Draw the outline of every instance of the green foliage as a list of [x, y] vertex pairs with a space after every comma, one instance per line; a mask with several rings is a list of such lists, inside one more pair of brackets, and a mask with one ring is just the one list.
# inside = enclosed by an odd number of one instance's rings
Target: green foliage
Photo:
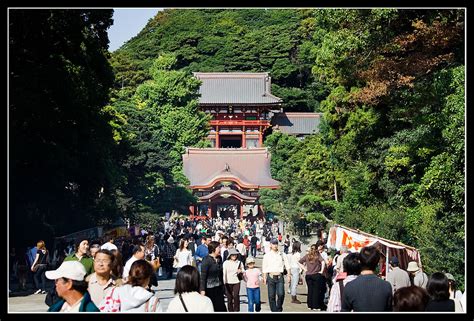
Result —
[[197, 100], [200, 81], [181, 71], [172, 70], [177, 61], [175, 55], [165, 54], [159, 57], [151, 64], [150, 71], [151, 79], [138, 86], [135, 92], [130, 98], [125, 95], [121, 95], [121, 99], [115, 100], [113, 105], [108, 108], [121, 117], [116, 119], [116, 123], [122, 123], [121, 129], [123, 140], [123, 165], [126, 172], [126, 183], [121, 188], [123, 194], [134, 201], [132, 206], [134, 211], [141, 212], [145, 210], [151, 213], [163, 213], [167, 211], [176, 210], [186, 213], [188, 205], [195, 201], [190, 191], [181, 186], [187, 185], [188, 181], [182, 172], [182, 155], [185, 151], [185, 147], [201, 145], [208, 132], [209, 117], [198, 110]]
[[96, 221], [102, 218], [113, 217], [117, 214], [114, 205], [114, 191], [120, 171], [116, 157], [116, 152], [108, 111], [103, 109], [109, 98], [109, 90], [113, 82], [112, 70], [109, 64], [107, 30], [112, 23], [112, 10], [32, 10], [14, 9], [9, 12], [10, 91], [9, 112], [10, 147], [9, 151], [10, 171], [10, 234], [13, 242], [17, 247], [30, 245], [40, 239], [44, 239], [51, 244], [53, 237], [93, 226]]

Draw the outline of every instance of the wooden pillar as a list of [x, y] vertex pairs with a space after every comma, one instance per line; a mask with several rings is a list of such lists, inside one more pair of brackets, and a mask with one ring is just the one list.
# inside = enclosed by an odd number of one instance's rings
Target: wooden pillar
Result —
[[193, 219], [194, 219], [195, 213], [195, 205], [191, 205], [189, 206], [190, 218]]
[[210, 218], [212, 218], [212, 205], [210, 204], [209, 203], [208, 212], [207, 216]]
[[261, 127], [260, 126], [259, 135], [259, 147], [262, 147], [263, 145], [263, 136]]
[[220, 148], [219, 133], [219, 126], [216, 126], [216, 143], [215, 147], [218, 148]]
[[242, 148], [246, 148], [246, 139], [245, 126], [243, 126], [242, 129]]

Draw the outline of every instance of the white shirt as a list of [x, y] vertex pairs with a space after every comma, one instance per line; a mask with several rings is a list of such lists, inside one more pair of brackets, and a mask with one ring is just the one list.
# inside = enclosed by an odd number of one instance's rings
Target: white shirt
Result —
[[134, 262], [138, 260], [135, 256], [132, 255], [132, 256], [126, 263], [124, 267], [124, 268], [122, 276], [124, 282], [126, 282], [129, 275], [130, 270], [131, 266]]
[[[187, 308], [188, 312], [214, 312], [213, 304], [209, 297], [203, 296], [197, 292], [189, 292], [185, 293], [182, 293], [182, 298]], [[176, 295], [170, 302], [168, 306], [167, 312], [185, 312], [183, 305], [178, 295]]]
[[108, 242], [104, 244], [101, 247], [101, 249], [112, 250], [118, 250], [117, 246], [114, 244], [110, 242]]
[[246, 248], [244, 244], [243, 243], [239, 243], [236, 247], [236, 248], [239, 252], [241, 255], [245, 256], [246, 254]]
[[300, 266], [299, 261], [301, 258], [301, 253], [299, 252], [294, 252], [296, 253], [287, 255], [291, 270], [292, 269], [297, 268], [301, 271], [301, 267]]
[[84, 297], [83, 297], [80, 299], [75, 303], [72, 306], [70, 305], [65, 301], [60, 311], [61, 312], [79, 312], [79, 309], [82, 301]]
[[191, 265], [192, 263], [192, 255], [190, 250], [184, 249], [181, 251], [179, 248], [176, 252], [175, 256], [176, 256], [178, 260], [178, 264], [177, 267], [180, 268], [186, 265]]
[[238, 260], [233, 261], [232, 259], [227, 259], [223, 264], [223, 283], [226, 284], [236, 284], [240, 283], [240, 281], [237, 276], [237, 271], [240, 264], [240, 268], [244, 273], [244, 264], [240, 263], [242, 262]]
[[282, 273], [284, 269], [284, 265], [289, 273], [290, 270], [290, 266], [287, 259], [286, 255], [283, 254], [279, 252], [280, 251], [276, 252], [271, 250], [272, 251], [270, 251], [264, 255], [262, 265], [262, 273]]

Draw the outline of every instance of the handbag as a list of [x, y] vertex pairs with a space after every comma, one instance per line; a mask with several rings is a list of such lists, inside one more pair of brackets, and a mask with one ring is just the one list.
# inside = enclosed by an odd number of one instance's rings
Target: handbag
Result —
[[185, 312], [189, 312], [188, 311], [183, 299], [182, 298], [181, 293], [179, 293], [179, 297], [183, 306], [183, 307], [185, 311]]
[[38, 270], [40, 266], [45, 266], [48, 264], [38, 264], [38, 263], [34, 265], [32, 269], [33, 272], [37, 272], [37, 270]]
[[173, 268], [178, 268], [179, 262], [178, 258], [176, 257], [174, 257], [173, 266]]
[[304, 283], [302, 274], [299, 275], [298, 285], [303, 285], [303, 283]]
[[161, 264], [159, 258], [155, 258], [154, 260], [149, 261], [151, 264], [153, 268], [154, 272], [155, 272], [160, 268]]
[[[156, 309], [159, 302], [159, 299], [157, 297], [153, 296], [146, 302], [144, 312], [156, 312]], [[149, 304], [150, 306], [151, 301], [154, 297], [155, 299], [152, 305], [151, 309], [149, 309]]]
[[[243, 279], [243, 272], [239, 272], [241, 273], [237, 273], [237, 277], [239, 281], [242, 281]], [[240, 261], [238, 269], [239, 267], [240, 269], [240, 267], [242, 263]]]

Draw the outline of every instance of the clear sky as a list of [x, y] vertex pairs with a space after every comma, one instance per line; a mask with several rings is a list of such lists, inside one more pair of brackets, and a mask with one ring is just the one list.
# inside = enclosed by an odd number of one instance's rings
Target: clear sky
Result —
[[114, 8], [113, 18], [114, 22], [108, 31], [109, 41], [109, 51], [112, 52], [121, 47], [124, 43], [138, 34], [145, 26], [150, 18], [154, 17], [161, 8]]

